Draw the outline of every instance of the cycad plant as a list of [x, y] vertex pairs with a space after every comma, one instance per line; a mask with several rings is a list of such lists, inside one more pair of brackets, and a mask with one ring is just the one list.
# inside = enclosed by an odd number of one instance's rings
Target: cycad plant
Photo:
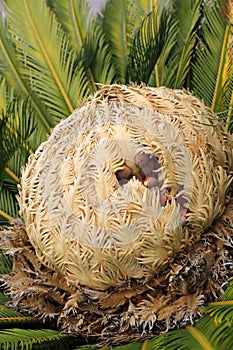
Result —
[[[70, 115], [78, 107], [90, 101], [85, 99], [99, 90], [103, 84], [145, 84], [155, 87], [165, 86], [174, 89], [186, 88], [190, 90], [206, 104], [213, 112], [203, 109], [203, 115], [198, 116], [201, 125], [212, 130], [209, 134], [218, 135], [221, 128], [224, 141], [217, 148], [224, 150], [213, 153], [213, 158], [231, 164], [229, 147], [225, 150], [225, 142], [231, 144], [230, 135], [224, 134], [223, 127], [230, 133], [232, 129], [233, 77], [232, 43], [233, 39], [232, 28], [233, 6], [231, 0], [205, 1], [196, 0], [190, 1], [173, 0], [149, 1], [137, 0], [133, 1], [109, 0], [101, 16], [92, 19], [85, 1], [61, 1], [25, 0], [21, 1], [5, 0], [0, 30], [1, 44], [0, 64], [1, 70], [0, 100], [1, 106], [0, 128], [1, 132], [1, 155], [0, 174], [1, 178], [0, 209], [1, 226], [5, 225], [18, 216], [17, 187], [20, 182], [22, 168], [28, 158], [49, 135], [58, 122]], [[233, 343], [232, 330], [232, 288], [230, 282], [228, 288], [218, 301], [213, 301], [201, 311], [205, 314], [195, 325], [172, 331], [141, 343], [139, 334], [129, 338], [140, 341], [123, 346], [122, 349], [231, 349]], [[6, 305], [6, 297], [2, 295], [0, 345], [4, 348], [68, 348], [77, 348], [86, 341], [76, 334], [64, 334], [53, 328], [57, 325], [43, 324], [36, 318], [24, 313], [25, 304], [21, 304], [21, 311], [13, 310]], [[33, 269], [38, 263], [25, 247], [31, 246], [25, 236], [21, 236], [21, 244], [15, 235], [15, 241], [11, 236], [12, 252], [17, 250], [19, 267], [22, 262], [21, 257], [27, 260], [27, 267], [33, 277]], [[62, 276], [53, 274], [44, 267], [43, 273], [48, 273], [50, 284], [55, 288], [51, 305], [51, 315], [59, 314], [59, 307], [62, 298], [66, 298], [66, 292], [72, 294], [72, 285], [61, 295], [54, 279], [62, 285]], [[222, 238], [218, 243], [207, 235], [206, 242], [214, 250], [219, 249], [224, 240], [228, 247], [232, 246], [232, 236], [226, 236], [222, 228], [215, 227], [214, 235]], [[220, 266], [216, 283], [212, 283], [212, 294], [216, 296], [223, 292], [228, 281], [224, 279], [225, 273]], [[12, 262], [9, 257], [2, 254], [0, 269], [2, 274], [9, 274]], [[226, 271], [232, 271], [232, 247], [224, 251]], [[223, 193], [228, 187], [227, 180], [218, 168], [216, 184], [223, 184]], [[15, 232], [23, 232], [21, 220], [14, 223]], [[47, 287], [39, 283], [36, 291], [42, 295]], [[129, 164], [120, 164], [116, 171], [126, 170]], [[90, 298], [100, 302], [101, 291], [98, 298], [90, 292]], [[31, 310], [38, 311], [32, 297]], [[90, 328], [99, 317], [90, 319]], [[137, 297], [137, 295], [124, 295], [125, 299]], [[186, 324], [185, 314], [179, 325]], [[27, 202], [27, 192], [20, 196]], [[75, 299], [70, 301], [75, 313]], [[84, 311], [88, 306], [84, 302], [81, 307]], [[140, 306], [141, 300], [131, 299]], [[69, 319], [69, 311], [62, 316]], [[98, 290], [104, 289], [103, 285], [97, 286]], [[115, 303], [120, 294], [115, 293]], [[116, 98], [113, 92], [109, 100]], [[211, 120], [205, 116], [211, 112]], [[225, 172], [231, 174], [230, 166]], [[96, 278], [91, 286], [95, 288]], [[109, 297], [104, 303], [111, 302]], [[217, 286], [223, 286], [220, 292]], [[28, 174], [23, 176], [32, 179]], [[110, 304], [106, 307], [117, 307]], [[27, 216], [26, 209], [23, 215]], [[68, 322], [70, 330], [72, 325]]]

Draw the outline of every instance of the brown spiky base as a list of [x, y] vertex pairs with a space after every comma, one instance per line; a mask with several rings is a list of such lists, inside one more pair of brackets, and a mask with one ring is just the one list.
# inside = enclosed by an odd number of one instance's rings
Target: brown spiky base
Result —
[[65, 277], [40, 263], [29, 241], [22, 220], [15, 220], [11, 229], [1, 232], [1, 242], [7, 254], [13, 255], [14, 262], [12, 274], [2, 275], [0, 279], [6, 291], [12, 299], [8, 304], [13, 308], [40, 316], [43, 320], [47, 318], [55, 320], [63, 331], [80, 334], [101, 344], [126, 342], [146, 338], [168, 330], [191, 324], [199, 317], [202, 306], [216, 299], [224, 290], [228, 281], [232, 279], [233, 275], [232, 247], [233, 243], [233, 204], [230, 204], [221, 218], [208, 230], [203, 234], [201, 240], [193, 246], [191, 250], [184, 250], [176, 257], [171, 265], [162, 273], [158, 275], [149, 283], [145, 284], [134, 281], [126, 281], [120, 288], [98, 291], [68, 284]]

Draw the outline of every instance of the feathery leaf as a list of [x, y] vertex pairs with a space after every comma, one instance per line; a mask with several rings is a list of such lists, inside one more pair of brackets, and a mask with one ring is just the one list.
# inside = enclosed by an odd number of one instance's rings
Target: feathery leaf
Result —
[[107, 2], [104, 12], [103, 28], [110, 43], [113, 55], [118, 72], [119, 80], [123, 84], [125, 81], [126, 70], [127, 64], [127, 56], [128, 52], [127, 41], [127, 35], [126, 31], [128, 18], [128, 1], [121, 0], [117, 1], [112, 0]]
[[[199, 17], [199, 11], [202, 0], [187, 2], [178, 0], [170, 3], [170, 15], [173, 19], [173, 23], [171, 19], [172, 28], [168, 27], [168, 31], [170, 30], [168, 37], [169, 46], [164, 46], [164, 50], [167, 50], [165, 57], [166, 63], [164, 67], [158, 66], [158, 72], [163, 73], [164, 77], [161, 84], [173, 88], [181, 88], [186, 80], [190, 70], [190, 64], [195, 44], [196, 25]], [[168, 51], [168, 47], [170, 47], [170, 51]]]
[[166, 44], [167, 38], [167, 30], [170, 25], [170, 18], [168, 9], [165, 6], [161, 11], [161, 13], [158, 17], [158, 12], [156, 8], [144, 19], [142, 24], [140, 28], [136, 33], [133, 41], [130, 48], [130, 52], [128, 62], [127, 75], [127, 79], [129, 83], [130, 81], [139, 83], [143, 82], [148, 83], [150, 76], [163, 48]]
[[37, 115], [38, 120], [45, 132], [49, 132], [52, 125], [51, 121], [47, 114], [46, 110], [35, 95], [32, 93], [31, 88], [27, 82], [23, 74], [23, 67], [17, 59], [13, 44], [10, 39], [6, 24], [2, 17], [0, 20], [0, 46], [1, 50], [0, 61], [0, 71], [2, 76], [4, 76], [8, 84], [13, 88], [25, 98], [29, 97]]
[[[6, 274], [11, 272], [12, 268], [12, 262], [13, 262], [11, 257], [10, 256], [5, 254], [1, 251], [0, 252], [0, 274]], [[5, 302], [9, 299], [7, 297], [3, 296], [4, 295], [0, 293], [0, 304]]]
[[[212, 2], [212, 5], [204, 4], [203, 13], [203, 18], [200, 24], [199, 35], [199, 41], [192, 67], [193, 76], [192, 83], [192, 87], [195, 92], [200, 98], [204, 98], [205, 103], [209, 106], [216, 112], [222, 111], [225, 107], [222, 101], [222, 99], [226, 91], [223, 86], [228, 87], [227, 79], [232, 78], [232, 74], [228, 75], [230, 71], [232, 72], [232, 68], [229, 67], [229, 63], [232, 67], [232, 53], [230, 53], [229, 41], [231, 40], [232, 34], [230, 29], [230, 25], [227, 21], [221, 10], [221, 6], [223, 5], [223, 1], [219, 1], [220, 7], [217, 2]], [[201, 78], [204, 73], [204, 79]]]
[[5, 329], [0, 332], [0, 345], [1, 349], [16, 349], [20, 350], [27, 349], [27, 350], [31, 349], [42, 348], [41, 344], [42, 345], [46, 346], [46, 349], [70, 349], [70, 347], [74, 341], [72, 335], [63, 334], [55, 330], [45, 329], [40, 329], [36, 330], [30, 329], [23, 329], [15, 328], [13, 329]]
[[17, 49], [17, 59], [21, 61], [25, 75], [31, 82], [33, 89], [44, 102], [53, 116], [53, 123], [58, 121], [61, 118], [70, 114], [79, 103], [80, 95], [83, 96], [83, 90], [85, 90], [86, 84], [82, 70], [74, 68], [74, 55], [67, 37], [53, 14], [43, 1], [37, 0], [33, 2], [25, 0], [16, 5], [15, 1], [8, 0], [5, 7], [12, 40]]

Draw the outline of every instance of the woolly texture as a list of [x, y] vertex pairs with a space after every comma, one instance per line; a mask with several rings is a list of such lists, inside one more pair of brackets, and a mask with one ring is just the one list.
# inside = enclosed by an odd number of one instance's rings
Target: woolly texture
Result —
[[[27, 254], [34, 256], [30, 276], [26, 273], [31, 292], [21, 285], [16, 262], [12, 276], [4, 277], [4, 281], [11, 290], [14, 305], [44, 315], [59, 315], [59, 321], [65, 330], [90, 335], [101, 335], [115, 333], [117, 341], [121, 341], [121, 333], [127, 331], [129, 339], [139, 338], [142, 331], [152, 334], [195, 320], [202, 305], [208, 300], [214, 300], [233, 271], [227, 274], [226, 261], [233, 266], [229, 248], [232, 244], [232, 231], [227, 222], [232, 214], [232, 139], [221, 126], [214, 126], [215, 116], [202, 102], [186, 91], [157, 88], [112, 85], [104, 86], [69, 117], [56, 126], [51, 135], [30, 158], [23, 172], [19, 196], [20, 214], [24, 223], [15, 223], [10, 232], [6, 231], [3, 239], [5, 247], [12, 247], [22, 274], [27, 264]], [[36, 286], [46, 280], [45, 292], [36, 290]], [[53, 313], [48, 300], [56, 300]], [[19, 256], [19, 249], [28, 252]], [[20, 298], [16, 289], [21, 289]], [[56, 285], [56, 292], [50, 293]]]

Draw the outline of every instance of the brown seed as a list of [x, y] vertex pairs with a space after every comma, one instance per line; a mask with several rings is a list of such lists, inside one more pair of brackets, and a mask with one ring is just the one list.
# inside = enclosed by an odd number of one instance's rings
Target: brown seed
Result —
[[156, 170], [160, 168], [161, 166], [159, 162], [157, 157], [153, 155], [150, 159], [152, 162], [153, 160], [154, 166], [154, 170]]
[[127, 179], [121, 179], [120, 178], [119, 183], [122, 187], [123, 185], [128, 183], [130, 181]]
[[145, 186], [149, 189], [150, 189], [157, 186], [157, 179], [153, 177], [147, 177], [144, 181], [144, 186]]
[[132, 175], [132, 170], [126, 165], [123, 166], [125, 167], [121, 170], [119, 170], [116, 172], [116, 176], [118, 180], [125, 179], [130, 179], [130, 178]]
[[168, 196], [166, 195], [160, 195], [160, 203], [162, 206], [166, 206], [165, 205], [168, 199]]
[[184, 207], [187, 202], [187, 199], [182, 196], [180, 196], [176, 198], [176, 202], [180, 204], [180, 206], [183, 206]]
[[135, 164], [141, 168], [145, 167], [145, 166], [148, 162], [150, 158], [151, 157], [147, 154], [143, 152], [140, 152], [135, 155], [134, 160]]
[[152, 176], [157, 177], [157, 175], [154, 171], [156, 170], [156, 165], [153, 159], [150, 159], [145, 166], [142, 167], [142, 171], [144, 172], [146, 176]]

